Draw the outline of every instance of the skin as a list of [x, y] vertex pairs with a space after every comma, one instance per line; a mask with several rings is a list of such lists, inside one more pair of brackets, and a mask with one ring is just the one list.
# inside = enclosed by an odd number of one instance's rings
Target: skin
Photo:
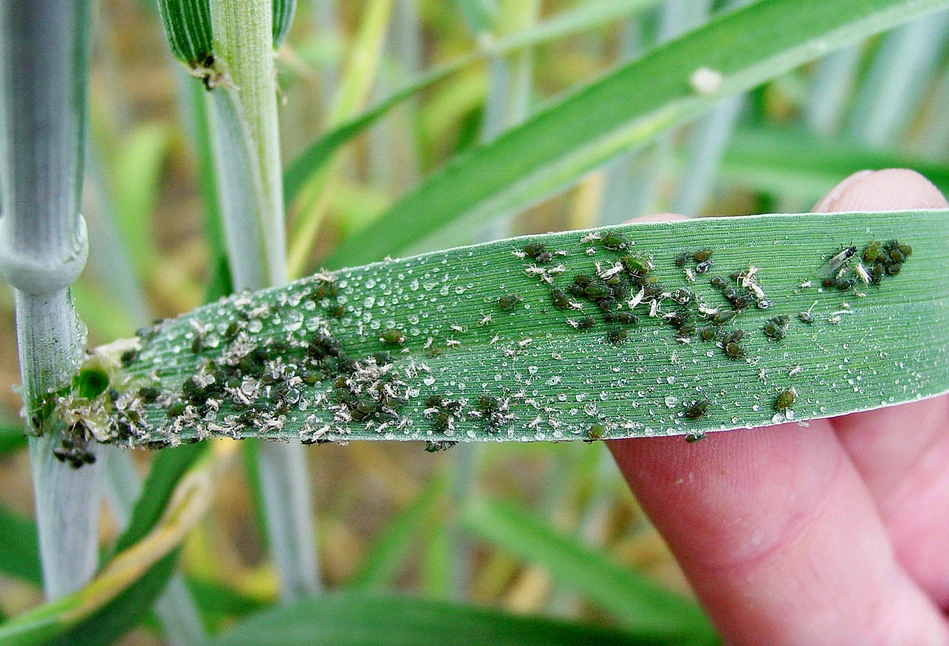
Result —
[[[807, 427], [790, 424], [754, 430], [711, 434], [706, 440], [689, 445], [679, 437], [610, 441], [615, 459], [640, 504], [666, 540], [708, 614], [729, 644], [949, 644], [949, 542], [949, 395], [904, 405], [811, 422]], [[933, 185], [913, 171], [892, 169], [874, 172], [864, 171], [845, 179], [816, 205], [815, 212], [945, 208], [948, 202]], [[663, 213], [650, 219], [673, 219], [683, 217]]]

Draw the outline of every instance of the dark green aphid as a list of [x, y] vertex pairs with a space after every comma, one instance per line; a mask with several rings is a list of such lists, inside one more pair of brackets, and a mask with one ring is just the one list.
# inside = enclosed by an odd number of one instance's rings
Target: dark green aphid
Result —
[[344, 305], [340, 304], [332, 304], [327, 309], [327, 315], [331, 317], [339, 319], [343, 317], [346, 313], [346, 309]]
[[563, 310], [570, 308], [570, 300], [566, 292], [562, 289], [558, 287], [553, 287], [550, 291], [551, 298], [554, 305], [556, 308]]
[[807, 324], [814, 324], [814, 318], [810, 311], [803, 311], [798, 314], [798, 318], [803, 322]]
[[536, 256], [534, 259], [537, 264], [547, 264], [551, 262], [554, 257], [552, 253], [548, 251], [544, 251]]
[[225, 341], [229, 342], [234, 340], [238, 336], [240, 329], [239, 324], [235, 321], [230, 323], [226, 329], [224, 335]]
[[357, 421], [362, 421], [370, 418], [378, 412], [380, 407], [378, 403], [369, 399], [363, 399], [358, 401], [352, 412], [353, 419]]
[[426, 408], [440, 408], [443, 404], [443, 397], [439, 395], [431, 395], [426, 398], [425, 403]]
[[747, 309], [750, 305], [750, 301], [748, 297], [743, 295], [740, 295], [731, 301], [732, 306], [737, 310], [742, 310]]
[[774, 402], [774, 409], [779, 412], [785, 412], [793, 406], [797, 397], [797, 390], [793, 387], [788, 390], [781, 393]]
[[709, 260], [713, 254], [713, 250], [707, 248], [696, 251], [693, 255], [694, 260], [698, 263], [702, 263]]
[[904, 243], [898, 243], [897, 247], [903, 254], [906, 259], [911, 256], [913, 252], [913, 249], [911, 245]]
[[902, 267], [901, 263], [896, 262], [891, 264], [886, 267], [886, 273], [890, 275], [896, 275], [900, 273]]
[[127, 366], [133, 362], [137, 360], [139, 354], [137, 349], [129, 349], [122, 353], [121, 358], [121, 362], [123, 366]]
[[156, 401], [162, 392], [158, 388], [150, 386], [139, 388], [138, 394], [139, 398], [145, 403], [151, 403]]
[[610, 288], [604, 284], [596, 283], [592, 283], [585, 287], [585, 295], [592, 300], [599, 300], [609, 298], [612, 294]]
[[674, 264], [678, 267], [684, 267], [688, 262], [690, 258], [690, 252], [684, 252], [677, 255], [674, 260]]
[[717, 335], [716, 329], [712, 327], [702, 327], [699, 332], [701, 339], [705, 341], [711, 341], [715, 339]]
[[685, 416], [692, 420], [696, 420], [704, 417], [707, 412], [711, 402], [707, 400], [694, 400], [686, 407]]
[[631, 312], [624, 312], [626, 311], [616, 313], [615, 321], [622, 324], [635, 324], [639, 322], [639, 317]]
[[646, 274], [651, 268], [650, 263], [646, 260], [638, 258], [632, 255], [626, 255], [619, 260], [627, 272], [637, 274]]
[[592, 329], [595, 325], [595, 319], [592, 317], [586, 317], [578, 321], [578, 329]]
[[500, 402], [498, 398], [490, 395], [480, 395], [478, 402], [478, 410], [486, 414], [494, 413], [500, 411]]
[[727, 281], [723, 278], [719, 276], [715, 276], [710, 279], [710, 284], [713, 288], [720, 289], [724, 289], [728, 286]]
[[187, 406], [186, 402], [182, 401], [178, 401], [170, 405], [167, 411], [167, 417], [179, 417], [184, 413]]
[[688, 433], [685, 437], [686, 442], [691, 443], [697, 442], [706, 438], [706, 433], [702, 431], [697, 431], [695, 432]]
[[432, 420], [433, 428], [437, 431], [445, 431], [449, 429], [451, 422], [451, 414], [445, 411], [439, 411]]
[[868, 244], [864, 251], [863, 256], [864, 262], [869, 264], [875, 262], [876, 259], [880, 252], [882, 243], [879, 241], [873, 241]]
[[616, 303], [615, 299], [611, 298], [605, 298], [597, 301], [597, 309], [604, 313], [611, 311]]
[[576, 297], [585, 297], [585, 286], [573, 283], [566, 286], [566, 291], [570, 294]]
[[616, 251], [628, 248], [628, 242], [625, 237], [618, 233], [610, 231], [604, 234], [603, 235], [600, 240], [601, 245], [608, 249]]
[[590, 275], [581, 273], [574, 276], [574, 283], [578, 286], [585, 286], [593, 282], [594, 278]]
[[713, 324], [721, 326], [727, 324], [737, 316], [738, 312], [734, 310], [724, 310], [715, 314], [712, 319]]
[[822, 281], [822, 286], [825, 288], [832, 288], [836, 285], [837, 281], [834, 277], [825, 277]]
[[620, 328], [609, 330], [607, 334], [607, 339], [610, 343], [614, 344], [618, 344], [622, 343], [626, 341], [628, 337], [628, 333], [626, 329]]
[[425, 451], [431, 453], [435, 453], [449, 450], [457, 444], [457, 441], [426, 441]]
[[906, 257], [898, 248], [890, 249], [889, 256], [890, 260], [894, 262], [901, 263], [905, 261]]
[[193, 354], [198, 354], [202, 351], [203, 341], [201, 335], [196, 335], [192, 340], [190, 348]]
[[386, 330], [381, 334], [380, 339], [382, 341], [389, 344], [397, 344], [402, 345], [405, 341], [405, 336], [401, 331], [395, 328], [391, 328]]
[[387, 352], [380, 351], [374, 353], [372, 355], [378, 365], [381, 366], [386, 365], [392, 363], [392, 358], [391, 354]]
[[757, 309], [770, 309], [773, 305], [773, 301], [766, 299], [761, 299], [756, 302]]
[[740, 359], [746, 357], [745, 351], [735, 342], [731, 342], [724, 344], [723, 351], [728, 358], [736, 359]]
[[539, 241], [534, 241], [526, 244], [523, 249], [524, 253], [531, 258], [535, 258], [546, 251], [546, 243]]
[[681, 338], [687, 338], [696, 332], [696, 326], [693, 322], [688, 322], [677, 328], [678, 333]]
[[872, 265], [869, 271], [871, 278], [871, 282], [874, 284], [878, 284], [882, 281], [886, 274], [886, 268], [884, 264], [877, 262]]
[[674, 327], [679, 328], [685, 325], [690, 319], [688, 312], [684, 310], [678, 310], [670, 315], [667, 319], [668, 323]]
[[498, 305], [501, 310], [506, 311], [512, 310], [523, 300], [520, 296], [512, 293], [501, 296], [498, 300]]
[[601, 440], [605, 435], [607, 430], [604, 424], [598, 422], [594, 422], [587, 431], [587, 435], [590, 441]]
[[785, 314], [771, 319], [763, 326], [763, 330], [766, 336], [773, 340], [780, 340], [785, 338], [788, 330], [788, 325], [789, 319]]
[[696, 273], [701, 274], [706, 273], [711, 270], [713, 266], [713, 262], [710, 260], [705, 260], [697, 264], [695, 269]]

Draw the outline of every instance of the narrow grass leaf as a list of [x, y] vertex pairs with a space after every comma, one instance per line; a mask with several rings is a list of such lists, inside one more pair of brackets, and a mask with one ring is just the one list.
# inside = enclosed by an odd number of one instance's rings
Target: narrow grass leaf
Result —
[[671, 592], [643, 576], [613, 561], [602, 553], [590, 549], [556, 531], [525, 508], [498, 500], [479, 499], [470, 504], [462, 517], [467, 527], [485, 540], [536, 565], [542, 566], [559, 582], [581, 593], [622, 620], [627, 628], [640, 635], [658, 640], [664, 638], [670, 642], [711, 643], [716, 642], [715, 632], [696, 603]]
[[285, 201], [288, 206], [296, 199], [300, 190], [323, 166], [340, 147], [368, 128], [395, 107], [472, 64], [485, 60], [489, 53], [505, 55], [594, 28], [656, 3], [658, 0], [595, 0], [577, 6], [533, 27], [496, 41], [483, 50], [448, 62], [433, 69], [360, 115], [332, 129], [311, 145], [289, 165], [284, 174]]
[[665, 639], [649, 640], [634, 634], [540, 617], [518, 616], [494, 610], [440, 601], [402, 597], [365, 597], [353, 595], [334, 595], [315, 599], [308, 599], [289, 606], [269, 609], [243, 622], [209, 642], [209, 646], [267, 645], [282, 646], [482, 646], [573, 646], [577, 644], [596, 644], [600, 646], [630, 646], [646, 644], [672, 643]]
[[0, 535], [4, 539], [0, 543], [0, 572], [38, 585], [42, 585], [42, 575], [38, 544], [37, 528], [33, 521], [16, 513], [5, 507], [0, 506]]
[[537, 115], [486, 146], [456, 160], [405, 197], [357, 235], [345, 240], [324, 263], [330, 268], [363, 263], [416, 250], [437, 233], [444, 240], [459, 240], [473, 223], [485, 221], [493, 215], [519, 210], [575, 181], [620, 152], [642, 144], [675, 125], [699, 115], [726, 96], [747, 90], [795, 67], [866, 36], [882, 31], [949, 4], [946, 0], [879, 0], [829, 3], [822, 0], [763, 0], [727, 15], [624, 66]]
[[369, 590], [382, 588], [389, 585], [401, 566], [404, 565], [417, 536], [429, 520], [446, 490], [446, 483], [444, 477], [433, 477], [411, 502], [402, 510], [396, 516], [380, 534], [364, 559], [359, 570], [349, 582], [347, 588], [353, 592], [365, 592]]
[[111, 441], [155, 447], [214, 436], [323, 441], [361, 439], [427, 440], [438, 450], [458, 441], [523, 441], [685, 435], [698, 440], [705, 432], [830, 416], [930, 397], [949, 390], [948, 310], [949, 236], [944, 211], [906, 212], [751, 216], [639, 224], [511, 239], [314, 276], [283, 287], [234, 296], [142, 331], [142, 337], [100, 350], [111, 357], [128, 347], [124, 369], [112, 377], [124, 407], [113, 408], [104, 394], [99, 404], [113, 426], [101, 432]]

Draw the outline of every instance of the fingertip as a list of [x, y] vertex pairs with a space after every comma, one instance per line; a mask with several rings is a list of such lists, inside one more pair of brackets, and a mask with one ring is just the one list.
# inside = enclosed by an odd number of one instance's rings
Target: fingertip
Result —
[[938, 188], [922, 175], [909, 169], [894, 168], [875, 171], [866, 170], [855, 173], [842, 181], [836, 186], [815, 205], [813, 212], [885, 211], [890, 210], [929, 209], [946, 208], [949, 204]]

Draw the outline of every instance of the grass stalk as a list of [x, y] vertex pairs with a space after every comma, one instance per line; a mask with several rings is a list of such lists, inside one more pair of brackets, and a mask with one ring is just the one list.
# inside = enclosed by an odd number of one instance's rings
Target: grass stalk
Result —
[[[231, 273], [235, 290], [258, 289], [286, 282], [286, 252], [273, 43], [271, 2], [256, 0], [214, 0], [210, 3], [215, 52], [228, 79], [213, 92], [215, 154]], [[268, 542], [280, 576], [282, 598], [287, 601], [319, 591], [316, 554], [311, 518], [309, 480], [301, 447], [296, 443], [261, 445], [259, 453], [262, 492], [267, 520]]]
[[0, 194], [3, 200], [0, 221], [0, 273], [14, 287], [18, 346], [24, 398], [33, 431], [46, 436], [30, 438], [30, 451], [46, 598], [56, 599], [82, 586], [93, 575], [97, 562], [97, 525], [101, 487], [99, 467], [71, 468], [54, 457], [52, 449], [58, 445], [62, 426], [41, 404], [48, 392], [68, 389], [85, 346], [85, 332], [75, 313], [69, 287], [84, 267], [88, 251], [85, 225], [79, 213], [91, 3], [81, 0], [67, 3], [39, 0], [27, 3], [3, 3], [0, 7]]

